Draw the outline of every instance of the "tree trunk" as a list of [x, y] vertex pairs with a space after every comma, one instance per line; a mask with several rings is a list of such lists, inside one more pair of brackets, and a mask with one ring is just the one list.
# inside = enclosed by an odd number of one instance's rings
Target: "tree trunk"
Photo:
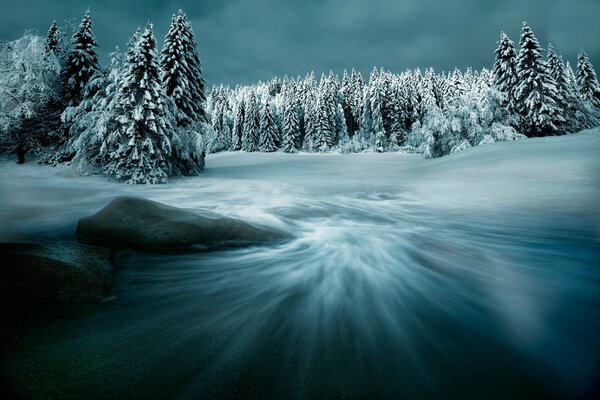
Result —
[[24, 164], [25, 162], [25, 150], [22, 145], [19, 145], [17, 148], [17, 156], [18, 158], [17, 163], [20, 164]]

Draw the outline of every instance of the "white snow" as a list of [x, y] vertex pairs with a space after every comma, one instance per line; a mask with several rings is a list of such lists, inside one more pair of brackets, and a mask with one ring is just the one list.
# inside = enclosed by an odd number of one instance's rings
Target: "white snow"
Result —
[[[543, 211], [578, 212], [598, 217], [600, 194], [598, 159], [600, 152], [600, 128], [573, 135], [486, 144], [438, 159], [428, 160], [417, 154], [384, 153], [344, 154], [306, 154], [226, 152], [207, 156], [207, 169], [200, 177], [177, 179], [166, 185], [130, 187], [99, 176], [83, 176], [68, 166], [48, 167], [30, 163], [20, 166], [5, 157], [0, 178], [0, 231], [3, 235], [24, 230], [26, 226], [50, 226], [74, 222], [80, 216], [102, 207], [116, 195], [135, 194], [178, 207], [203, 207], [227, 215], [259, 219], [261, 223], [283, 224], [273, 209], [279, 207], [302, 207], [318, 201], [341, 203], [384, 196], [396, 199], [395, 204], [405, 209], [426, 207], [440, 211], [460, 211], [466, 213], [503, 210], [516, 212]], [[368, 201], [361, 206], [368, 208]]]

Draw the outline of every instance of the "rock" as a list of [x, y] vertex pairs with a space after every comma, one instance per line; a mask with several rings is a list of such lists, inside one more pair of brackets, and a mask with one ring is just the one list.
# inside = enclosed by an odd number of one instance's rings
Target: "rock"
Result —
[[146, 199], [133, 197], [117, 197], [96, 214], [79, 220], [77, 227], [77, 235], [84, 241], [113, 248], [126, 247], [156, 252], [167, 251], [201, 249], [219, 246], [242, 245], [282, 241], [290, 238], [289, 234], [275, 229], [257, 227], [243, 221], [227, 217], [207, 211], [190, 211], [166, 205]]
[[96, 303], [101, 301], [106, 291], [112, 286], [114, 269], [110, 259], [110, 251], [105, 249], [81, 244], [76, 242], [62, 242], [56, 241], [42, 244], [26, 243], [0, 243], [0, 254], [2, 254], [2, 266], [0, 270], [0, 287], [2, 291], [1, 297], [6, 301], [20, 303], [54, 302], [65, 303]]

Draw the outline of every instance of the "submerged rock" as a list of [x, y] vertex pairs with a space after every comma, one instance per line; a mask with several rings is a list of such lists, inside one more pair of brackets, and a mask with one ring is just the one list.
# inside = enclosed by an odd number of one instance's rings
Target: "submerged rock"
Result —
[[289, 234], [272, 228], [261, 228], [242, 221], [207, 211], [188, 211], [146, 199], [133, 197], [118, 197], [94, 215], [79, 220], [77, 227], [77, 235], [85, 241], [109, 247], [128, 247], [151, 251], [169, 251], [232, 245], [240, 245], [276, 242], [291, 238]]
[[20, 303], [54, 302], [65, 303], [95, 303], [101, 301], [106, 291], [112, 286], [114, 269], [110, 259], [110, 252], [105, 249], [73, 242], [66, 242], [55, 241], [43, 244], [27, 243], [0, 243], [0, 254], [2, 254], [2, 266], [0, 270], [0, 287], [2, 291], [1, 297], [4, 301]]

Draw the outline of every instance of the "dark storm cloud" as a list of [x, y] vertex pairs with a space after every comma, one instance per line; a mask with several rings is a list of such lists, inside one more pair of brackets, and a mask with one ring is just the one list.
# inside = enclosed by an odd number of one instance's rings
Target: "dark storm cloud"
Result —
[[103, 55], [112, 50], [115, 45], [123, 46], [138, 25], [143, 25], [150, 19], [153, 23], [160, 43], [166, 31], [171, 14], [183, 7], [194, 24], [208, 83], [246, 83], [282, 74], [297, 75], [313, 70], [319, 73], [332, 69], [337, 72], [354, 67], [366, 74], [376, 65], [395, 71], [418, 67], [433, 67], [437, 70], [447, 70], [457, 66], [461, 68], [491, 66], [499, 32], [503, 30], [517, 43], [522, 20], [527, 20], [545, 48], [549, 41], [573, 64], [578, 48], [585, 47], [597, 69], [600, 64], [599, 26], [600, 2], [596, 0], [549, 1], [545, 0], [496, 1], [478, 0], [302, 0], [164, 1], [118, 0], [82, 2], [78, 0], [48, 1], [21, 0], [17, 2], [1, 0], [0, 39], [12, 39], [29, 27], [44, 33], [52, 20], [79, 19], [88, 5], [92, 12], [94, 27]]

